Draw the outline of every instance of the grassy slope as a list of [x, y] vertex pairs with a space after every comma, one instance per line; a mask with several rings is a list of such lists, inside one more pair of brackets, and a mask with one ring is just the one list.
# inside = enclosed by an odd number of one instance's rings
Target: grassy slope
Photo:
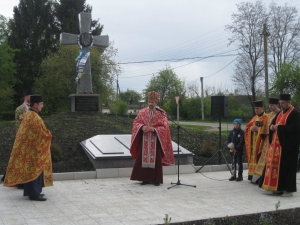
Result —
[[[42, 116], [47, 128], [53, 133], [53, 142], [60, 146], [62, 153], [62, 160], [59, 162], [53, 163], [53, 172], [89, 171], [94, 169], [81, 147], [79, 143], [84, 140], [99, 134], [130, 134], [132, 126], [133, 119], [106, 115], [104, 115], [97, 113], [70, 113], [58, 114], [50, 116]], [[204, 127], [194, 128], [196, 127], [183, 126], [184, 129], [180, 129], [180, 144], [195, 154], [194, 161], [194, 165], [202, 165], [209, 157], [204, 157], [200, 155], [205, 150], [201, 149], [204, 145], [209, 147], [211, 152], [214, 153], [218, 148], [218, 133], [209, 133], [201, 131]], [[3, 174], [7, 165], [15, 136], [15, 130], [14, 121], [2, 121], [0, 124], [0, 141], [1, 145], [0, 152], [0, 174]], [[177, 142], [177, 128], [174, 126], [170, 126], [173, 141]], [[218, 164], [218, 157], [214, 157], [208, 164]], [[225, 144], [226, 139], [222, 136], [222, 145]], [[228, 162], [230, 160], [226, 151], [224, 151]]]

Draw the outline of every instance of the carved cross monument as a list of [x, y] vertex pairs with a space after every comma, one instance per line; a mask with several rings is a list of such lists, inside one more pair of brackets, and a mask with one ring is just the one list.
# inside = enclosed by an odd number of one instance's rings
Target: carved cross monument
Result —
[[[77, 90], [75, 96], [74, 94], [70, 95], [71, 99], [71, 111], [98, 111], [98, 100], [99, 95], [94, 95], [92, 88], [92, 81], [90, 59], [89, 54], [90, 50], [93, 45], [98, 46], [105, 47], [109, 47], [109, 39], [108, 35], [94, 36], [93, 37], [90, 33], [92, 17], [90, 12], [82, 12], [78, 14], [79, 20], [80, 35], [65, 33], [61, 33], [60, 38], [60, 42], [62, 45], [73, 44], [79, 44], [81, 48], [81, 53], [83, 52], [88, 53], [84, 56], [86, 56], [86, 60], [81, 66], [79, 62], [76, 67], [81, 67], [82, 73], [76, 76], [78, 77], [77, 86]], [[96, 101], [97, 100], [97, 107], [95, 108]], [[89, 101], [92, 105], [87, 104]], [[98, 98], [95, 100], [95, 96]]]

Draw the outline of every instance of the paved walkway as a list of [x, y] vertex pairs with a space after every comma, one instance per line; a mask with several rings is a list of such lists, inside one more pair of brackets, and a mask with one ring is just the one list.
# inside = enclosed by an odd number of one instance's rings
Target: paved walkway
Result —
[[[142, 186], [137, 182], [131, 181], [127, 178], [88, 179], [84, 180], [55, 181], [53, 187], [44, 188], [43, 191], [48, 199], [46, 202], [31, 201], [26, 197], [22, 197], [22, 190], [15, 188], [8, 188], [0, 185], [0, 225], [33, 225], [56, 224], [66, 225], [71, 224], [80, 224], [93, 225], [97, 224], [112, 225], [136, 225], [164, 223], [165, 214], [169, 215], [173, 222], [189, 221], [193, 220], [270, 211], [275, 210], [275, 204], [280, 201], [280, 209], [300, 207], [300, 193], [295, 193], [293, 197], [286, 198], [274, 195], [257, 187], [246, 180], [239, 182], [227, 180], [230, 174], [227, 170], [219, 172], [209, 172], [186, 174], [180, 175], [181, 184], [197, 185], [197, 188], [180, 185], [167, 190], [171, 182], [177, 182], [177, 175], [165, 175], [163, 185], [157, 187], [153, 185]], [[299, 191], [300, 181], [298, 177], [297, 183]]]

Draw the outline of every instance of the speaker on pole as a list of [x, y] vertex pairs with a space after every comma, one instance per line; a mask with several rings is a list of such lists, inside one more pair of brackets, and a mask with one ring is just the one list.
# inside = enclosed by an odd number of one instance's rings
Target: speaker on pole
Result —
[[228, 96], [211, 96], [211, 116], [217, 118], [223, 118], [228, 117]]

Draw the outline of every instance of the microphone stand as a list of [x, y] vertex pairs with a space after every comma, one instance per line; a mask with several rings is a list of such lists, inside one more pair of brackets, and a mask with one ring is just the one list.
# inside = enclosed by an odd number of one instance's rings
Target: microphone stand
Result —
[[[177, 140], [178, 138], [177, 145], [177, 157], [178, 173], [178, 179], [176, 183], [171, 182], [171, 184], [175, 184], [173, 186], [166, 188], [169, 189], [178, 185], [182, 185], [186, 186], [195, 187], [196, 189], [196, 185], [191, 185], [183, 184], [180, 182], [179, 175], [180, 162], [179, 161], [179, 150], [180, 152], [179, 143], [179, 139], [180, 141], [179, 134], [179, 129], [181, 128], [179, 124], [174, 121], [170, 119], [170, 121], [174, 123], [176, 126], [177, 124]], [[163, 113], [165, 112], [160, 109], [156, 107], [157, 112], [158, 111], [165, 117], [169, 120], [167, 116]]]

